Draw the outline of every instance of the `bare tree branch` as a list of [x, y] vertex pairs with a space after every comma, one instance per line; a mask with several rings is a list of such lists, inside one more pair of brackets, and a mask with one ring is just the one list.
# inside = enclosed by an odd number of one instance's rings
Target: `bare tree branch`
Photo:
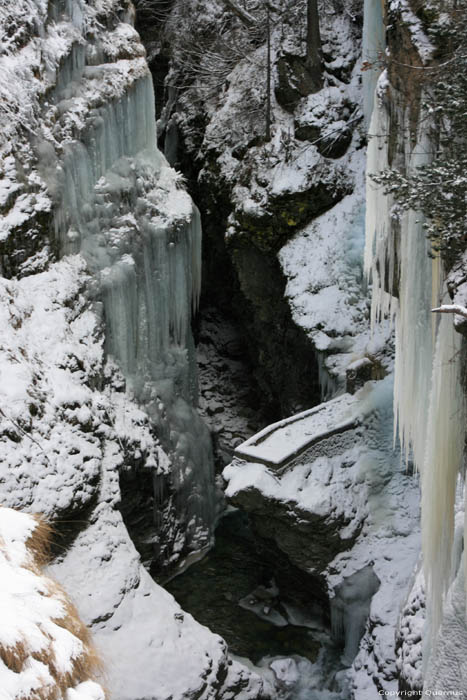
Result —
[[252, 28], [256, 25], [256, 21], [254, 17], [248, 12], [241, 7], [233, 0], [221, 0], [230, 10], [236, 14], [239, 18], [248, 28]]
[[443, 305], [439, 307], [432, 309], [432, 312], [441, 313], [457, 314], [467, 319], [467, 308], [460, 305], [454, 304], [456, 305]]

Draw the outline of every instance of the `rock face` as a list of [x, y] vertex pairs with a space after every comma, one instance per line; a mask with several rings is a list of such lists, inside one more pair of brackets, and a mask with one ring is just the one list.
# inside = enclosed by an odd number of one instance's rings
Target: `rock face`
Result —
[[[196, 381], [190, 315], [199, 295], [201, 235], [197, 213], [179, 179], [156, 148], [153, 93], [143, 48], [132, 25], [133, 7], [124, 0], [67, 1], [23, 0], [0, 10], [2, 40], [0, 85], [2, 122], [0, 187], [2, 272], [0, 322], [1, 332], [0, 493], [3, 506], [43, 513], [56, 526], [54, 576], [62, 581], [96, 635], [106, 668], [109, 688], [113, 699], [134, 698], [269, 698], [271, 693], [259, 677], [228, 658], [225, 643], [182, 612], [174, 600], [150, 579], [129, 536], [121, 514], [134, 529], [139, 505], [151, 506], [155, 519], [147, 518], [142, 552], [162, 570], [169, 570], [211, 541], [214, 484], [209, 433], [194, 411]], [[140, 494], [140, 503], [128, 500], [127, 480], [131, 474], [154, 487]]]
[[[304, 42], [299, 30], [304, 22], [301, 6], [291, 7], [274, 26], [272, 37], [272, 138], [268, 143], [264, 137], [266, 66], [264, 23], [260, 22], [253, 38], [237, 18], [230, 14], [226, 39], [241, 46], [246, 58], [239, 56], [226, 71], [224, 83], [216, 81], [195, 49], [191, 52], [192, 43], [206, 47], [206, 55], [219, 50], [218, 35], [227, 15], [223, 3], [211, 2], [207, 13], [205, 5], [192, 3], [188, 14], [186, 3], [176, 2], [161, 12], [158, 29], [147, 22], [147, 4], [141, 3], [139, 28], [151, 55], [166, 54], [170, 72], [167, 78], [166, 101], [159, 120], [166, 146], [173, 155], [172, 125], [177, 124], [178, 144], [176, 163], [188, 177], [194, 196], [201, 209], [205, 234], [204, 259], [204, 294], [210, 305], [214, 298], [219, 307], [235, 314], [245, 336], [245, 345], [249, 349], [255, 379], [264, 404], [268, 407], [269, 420], [290, 414], [318, 402], [320, 390], [316, 380], [319, 368], [314, 343], [291, 316], [289, 305], [283, 302], [288, 275], [277, 261], [278, 250], [304, 226], [358, 188], [356, 174], [343, 157], [347, 149], [355, 151], [363, 145], [363, 133], [358, 132], [362, 112], [356, 107], [359, 78], [356, 63], [360, 38], [356, 15], [331, 8], [321, 18], [327, 87], [316, 96], [310, 96], [311, 84], [306, 75]], [[333, 106], [318, 115], [313, 112], [313, 100]], [[154, 59], [154, 79], [160, 83], [159, 61]], [[303, 129], [312, 124], [317, 129], [307, 135]], [[219, 57], [219, 66], [225, 66], [224, 58]], [[175, 92], [178, 82], [185, 87]], [[187, 70], [191, 81], [187, 90]]]

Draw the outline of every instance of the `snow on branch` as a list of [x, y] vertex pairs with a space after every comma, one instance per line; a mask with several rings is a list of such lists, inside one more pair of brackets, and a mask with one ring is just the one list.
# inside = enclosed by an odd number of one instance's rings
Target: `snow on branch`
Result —
[[445, 313], [456, 314], [461, 316], [467, 319], [467, 308], [457, 304], [452, 305], [443, 305], [439, 307], [431, 309], [433, 314], [435, 312], [440, 313]]

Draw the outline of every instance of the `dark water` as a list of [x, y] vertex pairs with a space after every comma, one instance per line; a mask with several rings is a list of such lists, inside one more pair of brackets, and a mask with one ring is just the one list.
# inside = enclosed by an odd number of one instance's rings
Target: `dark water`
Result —
[[[192, 614], [197, 621], [205, 625], [225, 639], [232, 653], [248, 658], [256, 664], [264, 656], [285, 656], [298, 655], [314, 662], [321, 645], [317, 638], [317, 633], [307, 628], [290, 624], [285, 627], [278, 627], [260, 618], [254, 612], [239, 607], [238, 602], [260, 585], [267, 585], [273, 574], [264, 564], [257, 552], [244, 515], [238, 510], [223, 517], [216, 531], [216, 542], [214, 548], [200, 561], [194, 564], [184, 573], [172, 580], [164, 586], [176, 599], [184, 610]], [[278, 599], [272, 603], [279, 613], [285, 614]]]

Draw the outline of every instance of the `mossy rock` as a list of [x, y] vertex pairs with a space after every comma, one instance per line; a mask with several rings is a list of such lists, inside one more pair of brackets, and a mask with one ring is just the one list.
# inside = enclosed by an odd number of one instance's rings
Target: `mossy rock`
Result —
[[297, 230], [334, 205], [346, 194], [350, 191], [343, 182], [340, 186], [319, 183], [302, 192], [298, 192], [282, 195], [269, 201], [267, 212], [261, 216], [246, 214], [242, 211], [236, 211], [238, 229], [242, 238], [249, 238], [260, 250], [275, 252], [287, 242]]

